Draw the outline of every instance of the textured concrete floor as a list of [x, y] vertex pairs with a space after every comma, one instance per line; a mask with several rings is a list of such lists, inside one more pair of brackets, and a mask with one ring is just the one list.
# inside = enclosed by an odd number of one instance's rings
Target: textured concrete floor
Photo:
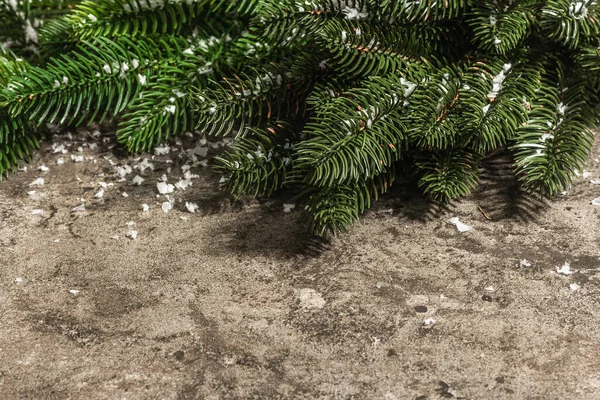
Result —
[[[150, 160], [156, 169], [141, 174], [146, 180], [139, 186], [131, 185], [135, 170], [122, 183], [114, 173], [119, 165], [135, 166], [142, 161], [114, 155], [103, 142], [89, 149], [90, 140], [83, 131], [72, 139], [57, 137], [57, 143], [74, 143], [66, 154], [54, 153], [47, 143], [26, 171], [9, 176], [0, 186], [0, 398], [71, 399], [592, 399], [600, 398], [600, 312], [599, 301], [600, 241], [600, 208], [589, 203], [600, 194], [600, 188], [588, 181], [600, 177], [600, 164], [591, 161], [586, 178], [579, 179], [569, 194], [550, 201], [536, 201], [522, 197], [502, 183], [503, 173], [488, 173], [481, 188], [468, 198], [442, 209], [430, 206], [410, 188], [398, 187], [378, 204], [347, 234], [323, 244], [304, 234], [298, 210], [283, 213], [284, 197], [261, 202], [234, 203], [217, 189], [219, 177], [203, 167], [193, 168], [193, 187], [173, 192], [174, 209], [165, 214], [160, 207], [166, 198], [157, 196], [156, 180], [164, 173], [172, 184], [183, 174], [179, 167], [187, 161], [181, 150]], [[474, 229], [461, 233], [446, 220], [455, 216]], [[185, 201], [199, 205], [195, 215], [186, 211]], [[44, 187], [29, 186], [38, 176], [45, 178]], [[85, 200], [86, 211], [70, 211]], [[84, 156], [82, 163], [71, 160], [71, 154]], [[103, 198], [93, 198], [105, 185]], [[50, 168], [47, 173], [37, 170], [42, 164]], [[135, 229], [137, 239], [125, 236]], [[144, 202], [151, 208], [142, 213]], [[65, 165], [55, 164], [63, 156]]]

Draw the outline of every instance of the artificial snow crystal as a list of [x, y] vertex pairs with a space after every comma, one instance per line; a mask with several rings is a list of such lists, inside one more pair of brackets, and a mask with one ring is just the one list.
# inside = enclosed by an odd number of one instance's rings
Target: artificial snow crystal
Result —
[[592, 179], [591, 178], [590, 183], [596, 185], [600, 185], [600, 179]]
[[142, 212], [144, 212], [144, 213], [149, 211], [149, 207], [148, 204], [142, 204]]
[[570, 288], [572, 291], [576, 291], [580, 289], [580, 285], [579, 285], [575, 283], [571, 284], [570, 283]]
[[519, 266], [523, 268], [527, 268], [532, 266], [532, 263], [529, 261], [525, 259], [522, 259], [519, 264]]
[[185, 204], [187, 210], [191, 213], [195, 213], [198, 208], [199, 210], [199, 206], [195, 203], [187, 202]]
[[131, 166], [127, 165], [123, 165], [125, 166], [121, 166], [116, 169], [116, 175], [123, 180], [124, 180], [126, 175], [130, 174], [132, 171], [132, 170]]
[[59, 158], [56, 162], [57, 165], [63, 165], [65, 161], [64, 158]]
[[42, 177], [38, 178], [28, 185], [31, 186], [43, 186], [44, 184], [44, 178], [40, 178]]
[[76, 163], [79, 163], [84, 161], [84, 159], [83, 155], [79, 155], [75, 156], [76, 155], [71, 155], [71, 160]]
[[24, 279], [20, 277], [18, 277], [14, 279], [14, 282], [18, 284], [22, 284], [24, 281]]
[[169, 201], [165, 202], [163, 202], [161, 207], [162, 209], [165, 213], [170, 211], [173, 207], [172, 203]]
[[169, 184], [166, 182], [158, 182], [157, 184], [157, 188], [160, 194], [168, 194], [173, 192], [174, 190], [174, 185], [170, 184]]
[[556, 266], [556, 271], [558, 274], [565, 275], [569, 275], [573, 274], [574, 271], [570, 269], [570, 264], [569, 262], [565, 262], [561, 267]]
[[170, 147], [167, 145], [160, 145], [162, 146], [155, 147], [154, 150], [155, 155], [165, 155], [169, 154], [170, 150]]
[[124, 192], [123, 192], [120, 194], [124, 197], [129, 197], [128, 193]]
[[175, 184], [175, 187], [180, 190], [184, 190], [188, 188], [188, 187], [192, 185], [192, 182], [189, 180], [185, 179], [181, 179], [180, 181]]
[[71, 211], [72, 212], [82, 212], [86, 211], [85, 203], [82, 203], [82, 204], [78, 206], [73, 208]]
[[461, 222], [458, 217], [453, 217], [448, 220], [448, 222], [454, 224], [458, 230], [460, 232], [464, 232], [468, 231], [472, 229], [472, 227]]
[[138, 175], [137, 175], [132, 179], [132, 183], [135, 185], [139, 185], [138, 186], [142, 184], [143, 183], [145, 179]]
[[42, 165], [37, 169], [40, 171], [44, 172], [48, 172], [49, 170], [49, 168], [44, 165]]
[[35, 209], [31, 211], [31, 214], [34, 215], [41, 215], [45, 212], [43, 210], [39, 209]]
[[132, 230], [126, 233], [127, 238], [128, 237], [132, 239], [132, 240], [136, 240], [138, 233], [137, 231], [133, 230]]
[[147, 158], [145, 158], [141, 163], [137, 164], [134, 168], [139, 170], [142, 174], [144, 173], [146, 169], [154, 170], [154, 166], [153, 164], [149, 162]]
[[103, 197], [104, 195], [104, 190], [102, 189], [96, 193], [93, 197], [98, 199]]
[[424, 320], [423, 324], [423, 328], [426, 329], [432, 329], [434, 326], [436, 322], [436, 320], [432, 318], [428, 318]]
[[596, 206], [600, 206], [600, 197], [593, 199], [591, 202], [592, 205]]
[[354, 20], [363, 19], [368, 17], [368, 13], [364, 12], [361, 12], [359, 9], [350, 7], [345, 7], [342, 11], [346, 19], [350, 20]]
[[295, 204], [283, 204], [283, 212], [286, 213], [290, 213], [292, 209], [296, 208], [295, 207]]
[[34, 195], [35, 197], [36, 191], [34, 190], [27, 192], [28, 195], [33, 197]]
[[72, 289], [71, 290], [67, 291], [71, 294], [75, 296], [80, 293], [80, 290]]

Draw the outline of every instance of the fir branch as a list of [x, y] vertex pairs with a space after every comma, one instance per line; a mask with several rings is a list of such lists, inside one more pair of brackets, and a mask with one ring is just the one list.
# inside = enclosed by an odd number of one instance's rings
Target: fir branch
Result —
[[260, 196], [268, 196], [283, 187], [287, 180], [287, 176], [292, 167], [292, 151], [296, 137], [296, 130], [293, 124], [283, 121], [271, 123], [266, 129], [249, 129], [244, 136], [237, 138], [229, 151], [221, 157], [217, 158], [217, 169], [224, 174], [224, 187], [238, 198], [243, 195]]
[[543, 78], [543, 84], [532, 103], [532, 107], [527, 123], [517, 131], [512, 148], [515, 160], [515, 171], [527, 191], [548, 195], [554, 195], [567, 189], [572, 182], [572, 176], [584, 166], [593, 142], [594, 136], [591, 129], [596, 128], [598, 123], [598, 112], [593, 106], [597, 100], [588, 89], [586, 82], [579, 78], [566, 79], [563, 67], [559, 65], [557, 73], [547, 73]]
[[241, 74], [232, 79], [223, 78], [223, 82], [202, 90], [193, 90], [191, 94], [191, 105], [193, 110], [197, 112], [198, 118], [197, 128], [204, 131], [210, 135], [222, 136], [235, 132], [239, 135], [243, 135], [246, 128], [250, 127], [265, 128], [268, 122], [281, 119], [293, 118], [304, 114], [306, 92], [310, 90], [310, 82], [302, 78], [297, 79], [282, 70], [281, 66], [271, 66], [262, 71], [256, 70], [252, 76]]
[[402, 118], [403, 123], [408, 127], [408, 137], [411, 144], [419, 149], [436, 150], [447, 150], [460, 140], [462, 129], [457, 106], [459, 102], [459, 93], [462, 83], [461, 78], [463, 65], [452, 65], [440, 70], [428, 79], [420, 83], [417, 89], [410, 99], [410, 113], [406, 113]]
[[324, 186], [308, 186], [292, 201], [299, 202], [304, 210], [309, 230], [317, 236], [326, 236], [330, 233], [337, 234], [345, 232], [349, 229], [350, 225], [357, 221], [361, 213], [371, 207], [372, 201], [376, 201], [380, 195], [386, 192], [395, 180], [395, 173], [393, 167], [370, 179], [361, 179], [344, 185]]
[[305, 132], [309, 137], [296, 147], [294, 180], [313, 186], [339, 185], [358, 180], [362, 178], [368, 179], [381, 173], [399, 159], [404, 142], [406, 129], [399, 121], [398, 110], [415, 87], [403, 79], [371, 78], [363, 88], [351, 90], [314, 111], [314, 116], [306, 125]]
[[553, 39], [571, 48], [577, 48], [580, 42], [587, 38], [596, 38], [600, 33], [600, 3], [594, 0], [584, 0], [576, 2], [568, 0], [547, 0], [540, 14], [541, 18], [540, 23], [543, 29], [544, 34]]
[[418, 186], [422, 189], [424, 194], [430, 199], [442, 202], [446, 202], [468, 194], [478, 181], [479, 169], [482, 155], [465, 149], [452, 149], [452, 150], [433, 153], [422, 153], [416, 156], [414, 164], [416, 169], [416, 173], [419, 178]]
[[541, 72], [543, 68], [540, 63], [528, 62], [522, 58], [518, 58], [511, 63], [506, 59], [496, 59], [491, 62], [475, 62], [467, 71], [462, 78], [463, 84], [459, 92], [460, 103], [459, 107], [466, 139], [470, 147], [483, 154], [506, 145], [508, 140], [514, 136], [517, 130], [527, 119], [528, 112], [531, 108], [531, 102], [536, 92], [540, 88]]
[[71, 123], [75, 121], [79, 124], [85, 119], [102, 121], [111, 110], [117, 113], [123, 110], [139, 91], [140, 83], [156, 70], [181, 60], [168, 58], [169, 51], [181, 55], [186, 42], [173, 38], [160, 38], [155, 42], [149, 39], [135, 41], [127, 37], [122, 37], [117, 41], [101, 38], [97, 38], [90, 42], [85, 41], [71, 54], [52, 59], [46, 68], [32, 67], [26, 77], [13, 79], [4, 93], [4, 105], [8, 106], [12, 116], [26, 115], [38, 125], [45, 123]]
[[478, 47], [485, 51], [505, 55], [510, 51], [515, 49], [525, 41], [529, 34], [535, 21], [535, 16], [541, 5], [540, 0], [527, 0], [518, 2], [507, 1], [489, 2], [482, 3], [478, 5], [472, 11], [469, 20], [469, 24], [473, 29], [473, 34], [474, 40]]

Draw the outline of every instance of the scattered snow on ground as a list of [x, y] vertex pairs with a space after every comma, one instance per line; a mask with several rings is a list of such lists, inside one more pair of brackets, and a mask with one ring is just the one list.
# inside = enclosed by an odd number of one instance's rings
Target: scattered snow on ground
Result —
[[461, 232], [465, 232], [470, 230], [473, 229], [472, 227], [468, 225], [461, 222], [458, 217], [453, 217], [448, 220], [448, 222], [454, 224], [460, 233]]
[[556, 272], [561, 275], [569, 275], [573, 274], [574, 270], [571, 270], [570, 265], [570, 263], [566, 261], [561, 267], [556, 266]]
[[186, 202], [185, 205], [187, 210], [191, 213], [195, 213], [196, 211], [199, 207], [196, 203]]
[[45, 182], [44, 183], [44, 178], [40, 178], [42, 177], [38, 178], [29, 184], [29, 186], [43, 186]]
[[532, 263], [526, 259], [522, 259], [519, 264], [519, 266], [523, 268], [527, 268], [532, 266]]

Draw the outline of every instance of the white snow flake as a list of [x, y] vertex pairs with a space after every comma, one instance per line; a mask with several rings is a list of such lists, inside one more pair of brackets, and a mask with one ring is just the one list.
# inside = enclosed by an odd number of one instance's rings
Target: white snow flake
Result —
[[448, 220], [448, 222], [454, 224], [458, 230], [460, 232], [464, 232], [468, 231], [472, 229], [472, 227], [461, 222], [458, 217], [453, 217]]

